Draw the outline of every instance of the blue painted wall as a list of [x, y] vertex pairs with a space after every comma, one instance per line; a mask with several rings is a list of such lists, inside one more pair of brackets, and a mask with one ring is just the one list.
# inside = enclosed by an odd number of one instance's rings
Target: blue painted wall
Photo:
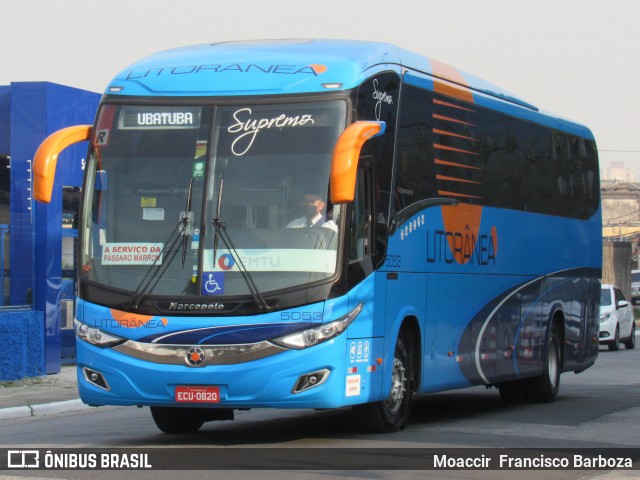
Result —
[[44, 316], [43, 312], [28, 310], [8, 311], [0, 313], [0, 355], [0, 381], [13, 380], [29, 376], [39, 376], [45, 373], [43, 360], [44, 344]]
[[[29, 323], [24, 316], [6, 322], [14, 328], [0, 330], [0, 345], [16, 342], [16, 336], [27, 345], [37, 345], [36, 337], [44, 339], [39, 352], [30, 352], [39, 360], [43, 374], [60, 372], [61, 358], [61, 323], [59, 302], [61, 294], [62, 206], [62, 186], [81, 186], [87, 143], [82, 143], [65, 150], [58, 159], [56, 179], [51, 203], [47, 205], [36, 203], [31, 199], [31, 161], [40, 143], [50, 134], [67, 126], [81, 124], [92, 124], [100, 97], [98, 94], [47, 82], [16, 82], [0, 90], [0, 142], [6, 142], [7, 120], [5, 104], [9, 105], [8, 124], [9, 153], [11, 157], [10, 227], [11, 231], [10, 276], [10, 305], [31, 305], [41, 318], [40, 332], [33, 328], [23, 329], [16, 326], [22, 321]], [[0, 374], [17, 371], [11, 360], [3, 355], [0, 359]], [[5, 314], [0, 311], [0, 323], [5, 323]], [[17, 377], [29, 375], [26, 371]]]

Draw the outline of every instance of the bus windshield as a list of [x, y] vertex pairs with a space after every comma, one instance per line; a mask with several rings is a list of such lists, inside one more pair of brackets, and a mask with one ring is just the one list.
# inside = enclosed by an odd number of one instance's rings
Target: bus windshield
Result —
[[[235, 296], [248, 294], [247, 274], [261, 293], [300, 286], [327, 279], [336, 273], [340, 208], [327, 201], [332, 148], [345, 125], [347, 108], [345, 100], [319, 102], [243, 105], [189, 105], [107, 104], [102, 107], [94, 132], [85, 188], [85, 207], [82, 221], [80, 259], [84, 279], [111, 288], [143, 295], [200, 296]], [[315, 221], [312, 226], [306, 224], [307, 217]]]

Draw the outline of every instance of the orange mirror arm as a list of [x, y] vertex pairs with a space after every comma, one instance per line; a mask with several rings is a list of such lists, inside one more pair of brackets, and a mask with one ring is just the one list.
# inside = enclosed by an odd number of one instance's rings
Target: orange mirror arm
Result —
[[339, 138], [333, 150], [330, 180], [330, 194], [332, 204], [339, 204], [353, 202], [355, 191], [356, 175], [361, 148], [365, 142], [371, 138], [384, 133], [386, 126], [385, 122], [369, 121], [359, 121], [352, 124], [346, 128]]
[[89, 140], [91, 135], [92, 127], [88, 125], [80, 125], [64, 128], [52, 134], [45, 139], [39, 147], [35, 155], [33, 163], [34, 183], [34, 199], [40, 202], [49, 203], [51, 199], [58, 157], [61, 152], [70, 145], [83, 141]]

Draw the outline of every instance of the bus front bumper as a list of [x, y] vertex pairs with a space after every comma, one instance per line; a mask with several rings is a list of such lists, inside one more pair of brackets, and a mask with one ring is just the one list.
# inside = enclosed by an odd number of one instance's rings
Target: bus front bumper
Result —
[[[267, 357], [236, 364], [191, 366], [187, 364], [162, 364], [125, 354], [112, 348], [99, 348], [83, 341], [77, 341], [78, 388], [82, 401], [90, 405], [128, 405], [230, 408], [254, 408], [263, 407], [286, 408], [334, 408], [380, 400], [383, 369], [372, 360], [382, 356], [383, 339], [369, 339], [349, 340], [343, 335], [324, 343], [302, 350], [285, 350]], [[201, 403], [177, 401], [176, 387], [213, 387], [217, 393], [215, 402]], [[353, 353], [362, 343], [367, 343], [368, 355], [365, 361]]]

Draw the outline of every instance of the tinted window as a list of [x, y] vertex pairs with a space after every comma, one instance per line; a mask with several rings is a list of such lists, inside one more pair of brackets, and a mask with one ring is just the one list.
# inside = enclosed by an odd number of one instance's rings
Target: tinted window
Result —
[[400, 113], [396, 192], [401, 209], [421, 199], [433, 197], [452, 197], [467, 203], [585, 219], [594, 214], [599, 204], [599, 183], [596, 147], [591, 141], [458, 100], [450, 98], [410, 85], [405, 85]]
[[396, 119], [399, 95], [400, 77], [394, 73], [383, 73], [368, 80], [358, 88], [356, 105], [357, 111], [356, 120], [371, 120], [384, 121], [386, 125], [385, 134], [374, 138], [364, 144], [362, 151], [362, 157], [372, 159], [375, 170], [375, 181], [376, 221], [385, 225], [388, 218], [391, 190], [392, 164]]

